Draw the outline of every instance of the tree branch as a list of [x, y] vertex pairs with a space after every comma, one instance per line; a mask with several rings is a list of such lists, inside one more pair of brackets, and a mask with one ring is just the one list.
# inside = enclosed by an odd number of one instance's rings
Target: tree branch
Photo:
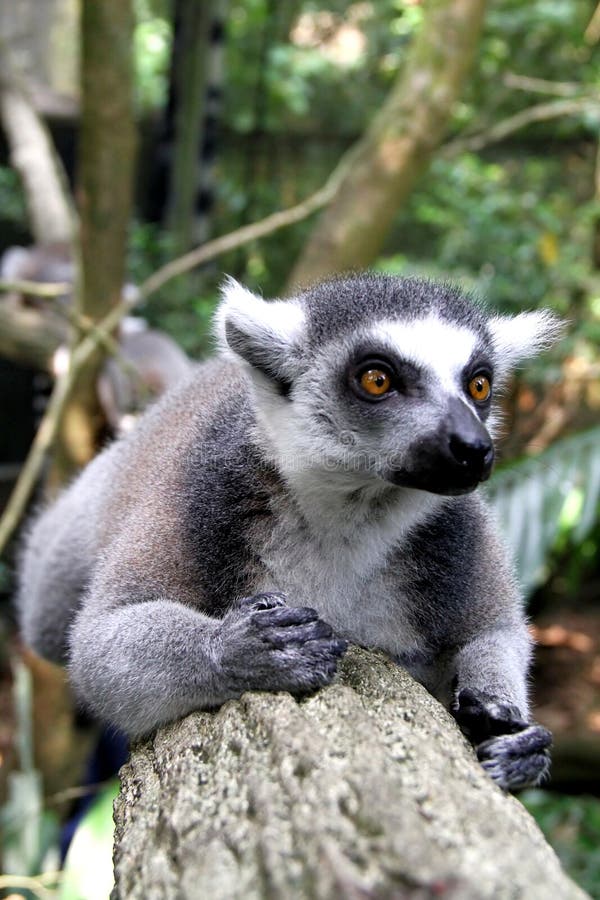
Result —
[[535, 93], [547, 94], [552, 96], [573, 97], [578, 97], [585, 93], [587, 86], [574, 82], [559, 82], [533, 77], [517, 74], [519, 73], [507, 72], [503, 79], [504, 84], [508, 87]]
[[[225, 253], [303, 220], [329, 203], [336, 195], [353, 162], [354, 155], [351, 150], [346, 156], [323, 187], [297, 205], [274, 213], [259, 221], [213, 240], [166, 264], [146, 280], [139, 288], [139, 300], [145, 300], [171, 280]], [[453, 156], [464, 151], [475, 151], [503, 139], [510, 134], [534, 122], [544, 121], [564, 115], [572, 115], [597, 106], [600, 101], [588, 96], [572, 100], [562, 100], [540, 104], [521, 111], [483, 132], [466, 138], [459, 138], [443, 145], [441, 151], [444, 156]]]
[[[58, 872], [54, 873], [45, 873], [38, 876], [0, 875], [0, 890], [9, 890], [13, 891], [22, 889], [30, 892], [42, 900], [51, 900], [56, 897], [56, 893], [55, 889], [61, 878], [61, 873]], [[20, 896], [13, 893], [10, 896]], [[46, 886], [48, 883], [50, 887]]]
[[590, 110], [598, 110], [600, 106], [600, 101], [591, 97], [584, 97], [576, 99], [564, 99], [538, 104], [520, 111], [496, 124], [481, 133], [464, 138], [458, 138], [443, 145], [441, 152], [445, 159], [466, 151], [475, 152], [490, 144], [499, 142], [509, 135], [530, 124], [568, 115], [573, 115]]
[[312, 231], [288, 278], [288, 289], [311, 283], [338, 272], [371, 264], [380, 252], [396, 214], [444, 138], [453, 107], [460, 94], [475, 54], [485, 10], [484, 0], [431, 0], [423, 5], [423, 21], [408, 49], [404, 66], [382, 106], [373, 117], [364, 135], [354, 146], [353, 166], [348, 169], [342, 186]]
[[71, 202], [66, 176], [47, 129], [30, 100], [24, 81], [10, 66], [6, 47], [2, 46], [3, 63], [0, 72], [0, 113], [10, 148], [11, 162], [22, 180], [34, 237], [37, 244], [64, 243], [73, 244], [77, 217]]
[[[135, 305], [147, 299], [175, 278], [217, 257], [303, 220], [331, 202], [352, 163], [352, 156], [348, 154], [323, 187], [298, 204], [271, 214], [263, 219], [212, 240], [164, 265], [143, 282], [138, 290]], [[545, 121], [565, 115], [573, 115], [594, 107], [600, 102], [588, 96], [570, 100], [561, 100], [536, 105], [520, 111], [485, 131], [465, 138], [458, 138], [443, 145], [441, 152], [446, 158], [464, 151], [475, 151], [503, 139], [510, 134], [534, 122]], [[51, 297], [52, 286], [40, 286], [41, 290], [34, 290], [30, 283], [24, 282], [21, 292]], [[12, 283], [0, 282], [0, 290], [19, 289], [10, 287]], [[131, 307], [125, 304], [123, 315]]]
[[0, 292], [7, 292], [21, 294], [27, 296], [35, 296], [47, 299], [52, 299], [68, 294], [72, 291], [73, 287], [72, 283], [62, 282], [37, 282], [25, 280], [17, 280], [13, 281], [0, 279]]
[[115, 803], [114, 900], [145, 900], [149, 897], [227, 900], [278, 898], [445, 898], [559, 897], [563, 900], [585, 900], [585, 894], [562, 872], [558, 859], [523, 806], [493, 785], [447, 711], [398, 665], [382, 655], [352, 647], [342, 661], [334, 684], [299, 702], [286, 693], [249, 692], [213, 712], [197, 712], [138, 743], [121, 772], [121, 793]]

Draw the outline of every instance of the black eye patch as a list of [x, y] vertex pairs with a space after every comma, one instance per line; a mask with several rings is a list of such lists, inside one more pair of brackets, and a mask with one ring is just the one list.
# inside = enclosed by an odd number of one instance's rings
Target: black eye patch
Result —
[[491, 382], [493, 381], [494, 368], [489, 353], [482, 345], [477, 345], [473, 351], [468, 361], [463, 369], [463, 378], [467, 383], [477, 373], [482, 372], [488, 377]]
[[422, 395], [424, 382], [424, 373], [421, 367], [409, 360], [403, 359], [388, 349], [369, 345], [365, 345], [356, 349], [346, 369], [345, 382], [353, 388], [359, 383], [361, 375], [368, 369], [382, 370], [389, 374], [391, 385], [390, 393], [394, 392], [406, 396]]

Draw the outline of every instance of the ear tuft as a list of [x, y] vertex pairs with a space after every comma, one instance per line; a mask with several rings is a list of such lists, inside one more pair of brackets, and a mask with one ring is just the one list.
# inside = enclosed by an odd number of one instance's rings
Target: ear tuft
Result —
[[215, 320], [216, 335], [220, 351], [229, 356], [233, 355], [269, 377], [279, 380], [291, 381], [294, 353], [303, 332], [304, 314], [298, 301], [267, 301], [254, 294], [229, 276], [221, 287], [222, 301], [218, 309]]
[[229, 317], [237, 315], [242, 316], [248, 312], [249, 307], [262, 303], [262, 299], [243, 286], [231, 276], [227, 276], [220, 287], [221, 300], [214, 317], [213, 328], [219, 351], [227, 354], [230, 349], [226, 337], [226, 321]]
[[541, 310], [530, 312], [524, 312], [514, 316], [497, 316], [489, 320], [488, 326], [492, 336], [496, 359], [496, 366], [501, 378], [506, 377], [520, 361], [536, 355], [552, 346], [564, 331], [565, 325], [554, 313], [548, 310]]

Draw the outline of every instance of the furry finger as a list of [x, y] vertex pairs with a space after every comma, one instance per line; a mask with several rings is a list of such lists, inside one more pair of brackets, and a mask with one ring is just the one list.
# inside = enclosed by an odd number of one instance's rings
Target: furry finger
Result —
[[305, 623], [281, 627], [266, 628], [262, 636], [263, 641], [277, 648], [282, 648], [290, 644], [304, 644], [311, 641], [318, 640], [330, 640], [333, 636], [333, 629], [322, 620], [319, 619]]
[[544, 752], [511, 759], [491, 758], [482, 761], [481, 765], [495, 783], [505, 791], [514, 791], [542, 784], [549, 776], [551, 761], [548, 753]]
[[253, 615], [253, 620], [256, 625], [274, 627], [272, 626], [284, 627], [301, 625], [320, 620], [317, 611], [309, 607], [283, 607], [264, 610], [260, 610]]

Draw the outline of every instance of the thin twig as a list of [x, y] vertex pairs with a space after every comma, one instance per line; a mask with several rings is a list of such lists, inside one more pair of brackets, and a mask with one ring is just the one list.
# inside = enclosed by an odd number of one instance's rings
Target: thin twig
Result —
[[[57, 283], [34, 282], [25, 280], [11, 281], [0, 279], [0, 292], [16, 293], [31, 296], [36, 296], [43, 299], [54, 301], [72, 293], [73, 285], [67, 282]], [[54, 303], [53, 308], [55, 312], [72, 326], [77, 334], [81, 335], [96, 330], [96, 323], [90, 317], [80, 315], [68, 305], [63, 303]], [[139, 372], [124, 356], [118, 343], [110, 334], [98, 333], [98, 340], [106, 352], [115, 358], [123, 370], [140, 380], [142, 380]]]
[[95, 321], [88, 316], [80, 315], [70, 307], [55, 305], [56, 312], [67, 320], [80, 337], [88, 334], [95, 335], [98, 345], [104, 349], [106, 353], [114, 358], [124, 372], [137, 381], [141, 387], [145, 386], [141, 374], [130, 361], [126, 359], [117, 340], [112, 335], [101, 330]]
[[99, 792], [109, 785], [113, 780], [112, 778], [97, 782], [87, 785], [77, 786], [65, 789], [47, 797], [45, 803], [46, 806], [58, 806], [76, 799], [86, 797], [90, 794], [95, 794]]
[[55, 891], [45, 886], [44, 881], [56, 886], [61, 878], [61, 873], [48, 873], [34, 877], [15, 875], [0, 875], [0, 890], [13, 889], [22, 889], [31, 891], [34, 895], [44, 900], [52, 900], [56, 895]]
[[464, 151], [475, 152], [490, 144], [498, 142], [520, 129], [530, 124], [568, 115], [574, 115], [587, 111], [600, 110], [600, 100], [589, 97], [583, 97], [578, 99], [564, 99], [537, 104], [513, 115], [492, 126], [486, 131], [464, 138], [458, 138], [445, 144], [442, 148], [442, 155], [446, 158], [455, 156]]
[[545, 94], [560, 97], [579, 97], [587, 91], [589, 96], [589, 86], [574, 82], [558, 82], [509, 72], [503, 78], [504, 84], [508, 87], [535, 93]]
[[72, 290], [72, 284], [65, 282], [47, 282], [37, 282], [26, 280], [10, 280], [0, 279], [0, 292], [7, 292], [39, 297], [47, 299], [52, 299], [69, 294]]
[[[45, 808], [52, 807], [58, 807], [73, 800], [84, 798], [97, 794], [112, 783], [114, 779], [110, 778], [104, 781], [65, 789], [45, 798], [44, 804]], [[29, 811], [24, 813], [20, 811], [9, 816], [3, 820], [3, 829], [5, 834], [12, 835], [26, 823], [40, 819], [41, 811]]]

